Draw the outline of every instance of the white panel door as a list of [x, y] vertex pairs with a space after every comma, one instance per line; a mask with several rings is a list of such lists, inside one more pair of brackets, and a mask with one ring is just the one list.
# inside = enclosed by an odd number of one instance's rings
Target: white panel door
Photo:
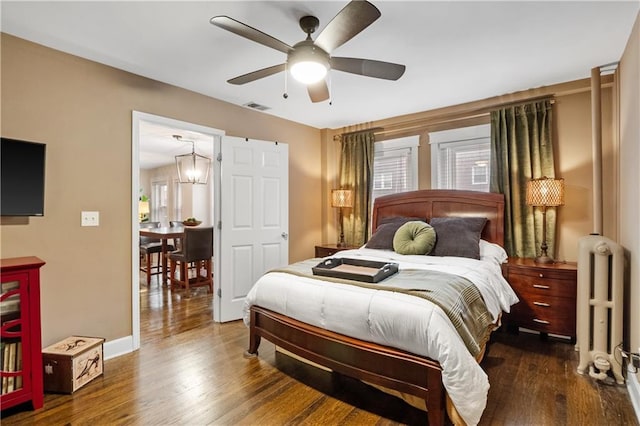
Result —
[[223, 322], [241, 318], [245, 297], [258, 278], [268, 270], [288, 264], [288, 144], [229, 137], [224, 137], [221, 146], [221, 221], [220, 274], [216, 277], [220, 290], [219, 316], [215, 314], [216, 320]]

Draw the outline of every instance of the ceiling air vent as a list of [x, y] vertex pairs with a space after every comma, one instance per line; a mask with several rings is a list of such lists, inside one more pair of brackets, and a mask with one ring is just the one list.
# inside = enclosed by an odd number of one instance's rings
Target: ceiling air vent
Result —
[[244, 106], [253, 109], [261, 111], [264, 111], [269, 109], [271, 108], [254, 102], [249, 102], [243, 105]]

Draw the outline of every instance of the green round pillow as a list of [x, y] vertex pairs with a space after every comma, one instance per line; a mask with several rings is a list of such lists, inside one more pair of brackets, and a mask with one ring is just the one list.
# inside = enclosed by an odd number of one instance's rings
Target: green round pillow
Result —
[[407, 255], [424, 255], [430, 253], [436, 242], [436, 231], [428, 224], [421, 221], [410, 221], [401, 226], [396, 232], [393, 239], [393, 248], [397, 253]]

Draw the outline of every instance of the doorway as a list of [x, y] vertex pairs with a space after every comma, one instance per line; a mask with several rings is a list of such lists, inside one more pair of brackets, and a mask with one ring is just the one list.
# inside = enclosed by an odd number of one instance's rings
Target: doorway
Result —
[[[131, 225], [132, 235], [132, 335], [131, 350], [137, 350], [140, 346], [140, 278], [139, 274], [140, 260], [138, 255], [139, 215], [138, 207], [141, 194], [141, 146], [153, 138], [157, 143], [153, 157], [150, 161], [158, 161], [158, 164], [171, 164], [173, 157], [179, 154], [183, 154], [191, 146], [182, 145], [173, 140], [174, 134], [187, 135], [195, 139], [202, 135], [202, 139], [210, 141], [201, 145], [203, 149], [207, 148], [206, 153], [210, 158], [215, 159], [220, 151], [221, 140], [224, 134], [221, 130], [156, 115], [133, 111], [132, 116], [132, 221]], [[220, 215], [220, 175], [216, 161], [212, 161], [210, 173], [213, 182], [207, 195], [209, 202], [205, 208], [193, 204], [189, 207], [198, 212], [198, 217], [202, 217], [210, 226], [218, 222]], [[178, 187], [180, 192], [180, 197], [172, 197], [182, 202], [183, 192], [179, 184], [170, 185], [168, 180], [165, 189], [170, 191]], [[219, 252], [220, 244], [219, 233], [214, 233], [214, 253]], [[214, 256], [214, 276], [219, 276], [219, 256]], [[175, 201], [173, 207], [167, 207], [162, 214], [166, 217], [168, 212], [176, 212]], [[166, 199], [173, 199], [170, 195]], [[214, 287], [213, 298], [216, 293]]]

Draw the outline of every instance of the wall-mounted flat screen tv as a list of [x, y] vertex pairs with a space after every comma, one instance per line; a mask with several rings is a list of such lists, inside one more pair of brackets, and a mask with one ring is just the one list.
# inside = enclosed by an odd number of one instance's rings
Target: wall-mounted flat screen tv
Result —
[[43, 216], [44, 212], [45, 167], [46, 144], [17, 140], [1, 137], [0, 162], [0, 215], [5, 216]]

